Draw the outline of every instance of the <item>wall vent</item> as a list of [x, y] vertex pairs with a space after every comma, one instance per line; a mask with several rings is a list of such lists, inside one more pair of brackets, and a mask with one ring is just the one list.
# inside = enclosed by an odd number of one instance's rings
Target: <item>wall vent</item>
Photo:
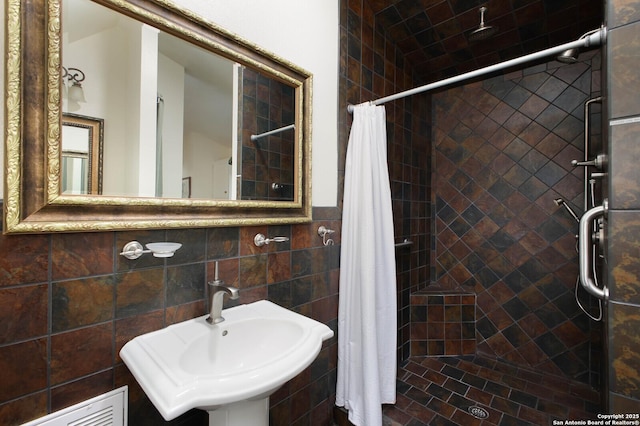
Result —
[[53, 413], [25, 424], [22, 426], [127, 426], [128, 387], [125, 386], [82, 402], [75, 405]]

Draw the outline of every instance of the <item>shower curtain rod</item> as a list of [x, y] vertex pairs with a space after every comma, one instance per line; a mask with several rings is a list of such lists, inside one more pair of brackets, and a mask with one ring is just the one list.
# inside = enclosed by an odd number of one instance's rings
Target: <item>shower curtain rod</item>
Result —
[[[378, 99], [367, 103], [375, 105], [379, 105], [384, 103], [431, 90], [473, 78], [479, 76], [545, 57], [558, 54], [570, 49], [582, 47], [596, 46], [601, 44], [605, 38], [606, 34], [606, 27], [602, 26], [601, 28], [589, 32], [582, 36], [577, 40], [526, 55], [476, 70], [414, 88]], [[348, 113], [353, 113], [354, 105], [348, 104], [347, 109]]]
[[295, 124], [291, 124], [291, 125], [286, 126], [269, 131], [256, 135], [251, 135], [250, 139], [251, 141], [255, 141], [260, 138], [274, 134], [285, 131], [291, 129], [295, 129]]

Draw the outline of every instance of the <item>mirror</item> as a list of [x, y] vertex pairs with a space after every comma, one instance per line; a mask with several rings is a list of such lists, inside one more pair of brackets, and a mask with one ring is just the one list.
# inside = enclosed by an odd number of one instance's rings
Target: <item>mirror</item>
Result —
[[[305, 222], [311, 220], [310, 179], [310, 135], [311, 75], [300, 68], [166, 1], [74, 0], [44, 1], [25, 7], [20, 0], [9, 0], [7, 10], [7, 114], [5, 232], [10, 233], [239, 225]], [[99, 128], [67, 124], [70, 118], [90, 120]], [[86, 147], [77, 146], [78, 139], [90, 140]]]
[[102, 194], [103, 161], [103, 120], [75, 114], [63, 114], [62, 123], [61, 148], [61, 190], [63, 194], [74, 194], [78, 195], [95, 194]]

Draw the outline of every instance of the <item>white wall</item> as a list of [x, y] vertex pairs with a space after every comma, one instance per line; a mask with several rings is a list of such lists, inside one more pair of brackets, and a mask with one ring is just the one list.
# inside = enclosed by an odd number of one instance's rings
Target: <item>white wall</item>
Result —
[[176, 3], [197, 13], [204, 18], [300, 66], [313, 74], [313, 105], [312, 146], [313, 150], [312, 179], [312, 201], [314, 206], [337, 206], [337, 141], [338, 127], [337, 123], [339, 55], [339, 0], [175, 0]]
[[166, 197], [181, 198], [182, 190], [184, 138], [184, 86], [185, 74], [184, 67], [160, 53], [158, 68], [158, 92], [163, 96], [162, 143], [162, 194]]
[[[272, 0], [268, 1], [252, 0], [175, 0], [178, 4], [199, 14], [205, 18], [281, 56], [311, 72], [314, 80], [313, 95], [313, 175], [313, 206], [337, 206], [337, 116], [339, 41], [339, 0]], [[4, 36], [4, 2], [0, 2], [0, 29]], [[4, 138], [4, 101], [0, 107], [0, 129]], [[0, 70], [0, 80], [4, 86], [4, 65]], [[4, 43], [0, 43], [0, 54], [4, 57]], [[4, 188], [0, 187], [0, 199]], [[4, 182], [4, 167], [1, 175]], [[4, 154], [2, 149], [0, 160]]]

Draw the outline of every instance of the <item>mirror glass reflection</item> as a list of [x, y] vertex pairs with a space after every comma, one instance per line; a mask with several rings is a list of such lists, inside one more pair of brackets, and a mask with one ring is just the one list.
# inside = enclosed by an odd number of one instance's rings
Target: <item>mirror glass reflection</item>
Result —
[[71, 195], [93, 195], [102, 193], [103, 124], [103, 120], [75, 114], [64, 114], [62, 118], [61, 139], [61, 193]]
[[[88, 188], [88, 173], [78, 173], [93, 170], [81, 155], [63, 155], [61, 189], [64, 194], [97, 194], [122, 197], [157, 197], [225, 200], [293, 200], [295, 192], [295, 129], [289, 129], [252, 140], [251, 136], [286, 127], [295, 122], [295, 88], [174, 36], [88, 0], [64, 0], [62, 11], [62, 65], [70, 72], [63, 77], [62, 108], [63, 113], [92, 117], [104, 123], [100, 190]], [[64, 151], [71, 133], [63, 125], [62, 146]], [[72, 69], [82, 71], [82, 78], [73, 79]]]

